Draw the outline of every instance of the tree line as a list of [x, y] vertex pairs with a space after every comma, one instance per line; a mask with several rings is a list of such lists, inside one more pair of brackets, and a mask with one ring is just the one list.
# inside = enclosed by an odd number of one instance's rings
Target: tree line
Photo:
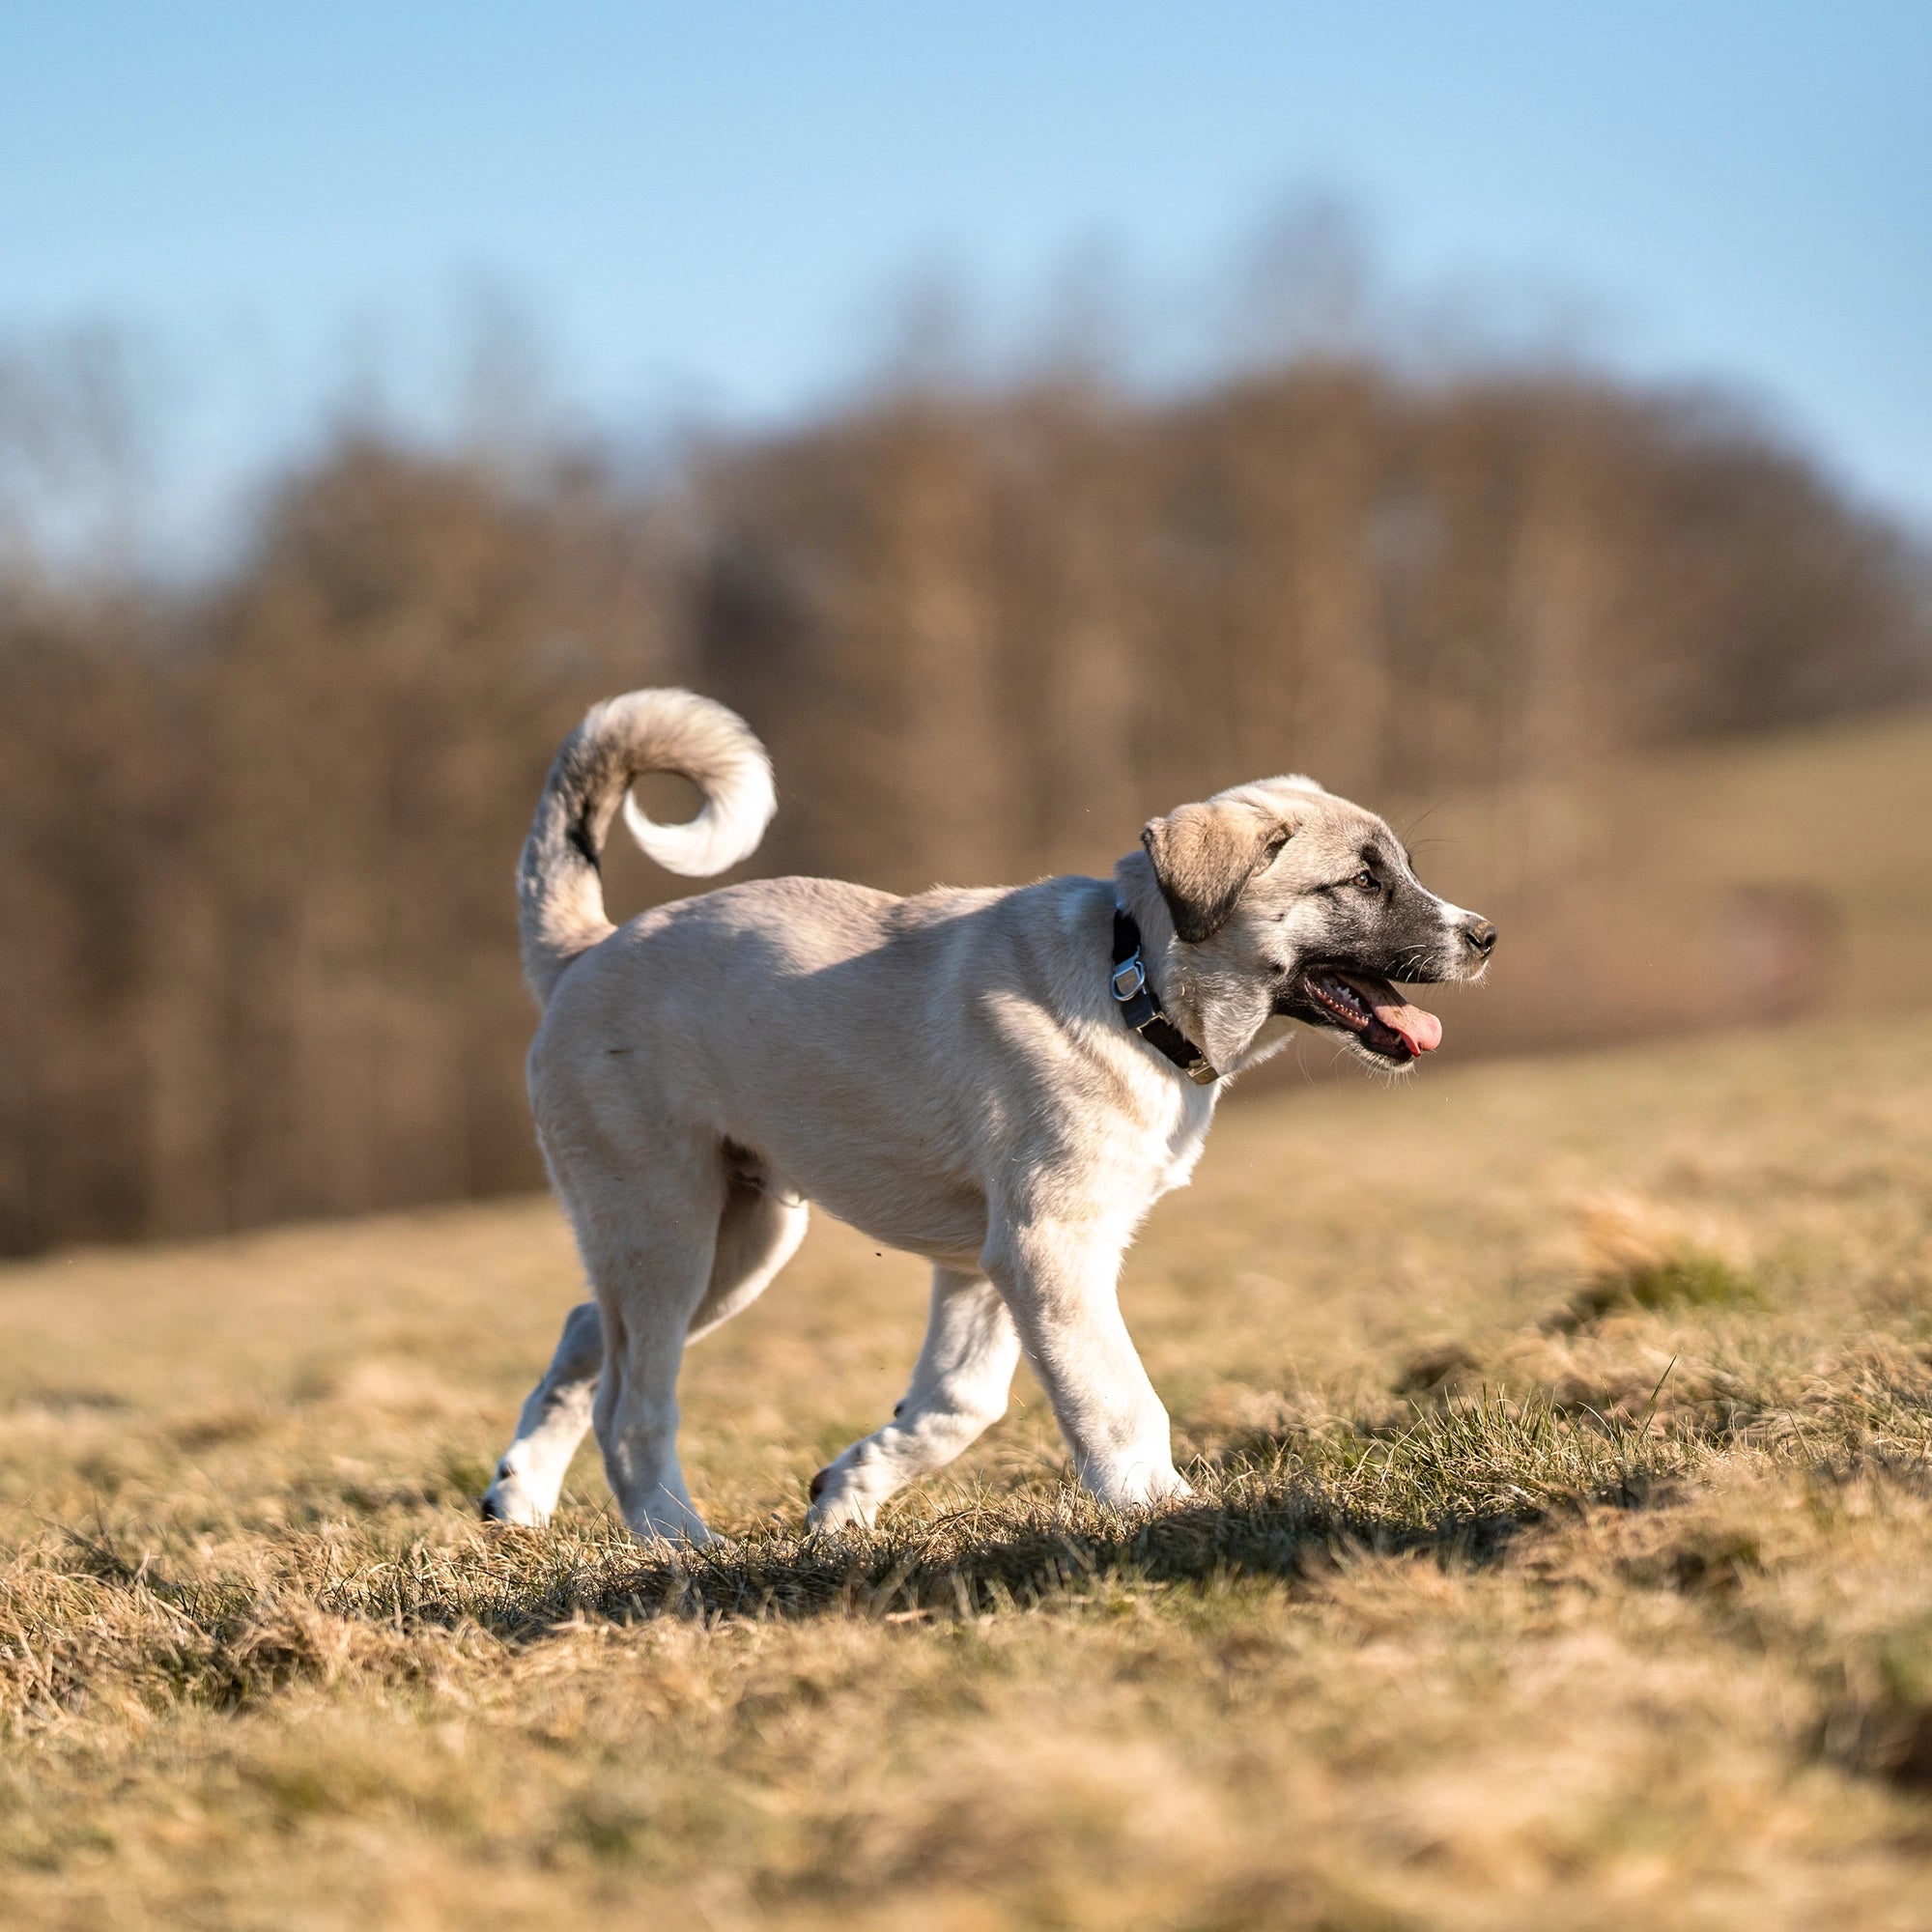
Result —
[[[1932, 696], [1932, 609], [1923, 552], [1735, 406], [1569, 373], [1419, 382], [1365, 358], [1314, 359], [1158, 401], [1066, 378], [994, 393], [902, 387], [789, 433], [699, 445], [647, 488], [577, 452], [513, 468], [357, 433], [275, 487], [242, 563], [193, 591], [68, 582], [0, 559], [0, 1247], [179, 1235], [524, 1188], [540, 1179], [521, 1087], [531, 1010], [519, 983], [510, 876], [554, 746], [592, 700], [639, 683], [683, 682], [740, 707], [775, 755], [781, 810], [751, 870], [833, 872], [896, 890], [1108, 867], [1151, 813], [1243, 778], [1298, 768], [1382, 809], [1578, 770], [1634, 748], [1769, 729]], [[613, 855], [611, 888], [625, 911], [685, 889]]]

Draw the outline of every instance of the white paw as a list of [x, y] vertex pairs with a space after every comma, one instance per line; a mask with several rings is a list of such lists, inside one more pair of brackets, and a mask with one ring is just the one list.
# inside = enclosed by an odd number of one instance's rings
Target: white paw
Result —
[[642, 1542], [703, 1544], [718, 1541], [689, 1500], [662, 1486], [652, 1491], [647, 1499], [625, 1510], [626, 1521], [633, 1535]]
[[486, 1521], [514, 1526], [540, 1528], [547, 1526], [551, 1513], [526, 1492], [515, 1471], [500, 1471], [481, 1501], [481, 1515]]
[[855, 1452], [849, 1451], [814, 1475], [810, 1486], [810, 1502], [806, 1519], [807, 1533], [827, 1532], [849, 1526], [869, 1527], [875, 1519], [880, 1498], [868, 1496], [856, 1463]]
[[1113, 1508], [1132, 1508], [1174, 1504], [1192, 1496], [1196, 1492], [1169, 1462], [1156, 1464], [1143, 1463], [1108, 1472], [1091, 1471], [1084, 1476], [1084, 1483], [1095, 1499]]

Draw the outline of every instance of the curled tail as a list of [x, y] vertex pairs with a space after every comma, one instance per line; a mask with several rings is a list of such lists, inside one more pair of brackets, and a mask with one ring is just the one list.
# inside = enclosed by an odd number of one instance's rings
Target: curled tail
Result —
[[[541, 1009], [569, 962], [615, 930], [605, 912], [599, 863], [609, 829], [620, 803], [633, 838], [647, 855], [674, 873], [703, 877], [722, 871], [754, 851], [776, 809], [770, 761], [758, 740], [737, 715], [715, 701], [676, 688], [635, 691], [595, 706], [559, 749], [523, 850], [519, 878], [520, 928], [524, 976]], [[633, 781], [652, 772], [684, 776], [703, 793], [703, 807], [688, 824], [659, 825], [645, 816], [629, 794]]]

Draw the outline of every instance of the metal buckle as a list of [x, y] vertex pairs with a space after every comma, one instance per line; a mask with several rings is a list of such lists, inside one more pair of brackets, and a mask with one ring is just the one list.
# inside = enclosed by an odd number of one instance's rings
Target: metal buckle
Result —
[[[1111, 980], [1113, 996], [1118, 1003], [1124, 1004], [1135, 998], [1146, 987], [1147, 980], [1140, 954], [1138, 952], [1115, 968]], [[1123, 981], [1130, 981], [1123, 986]]]

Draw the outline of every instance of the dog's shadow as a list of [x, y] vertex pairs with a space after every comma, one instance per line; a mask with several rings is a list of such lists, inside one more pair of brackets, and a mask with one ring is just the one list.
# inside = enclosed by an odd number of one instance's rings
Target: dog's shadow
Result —
[[704, 1545], [639, 1546], [630, 1560], [574, 1566], [527, 1596], [513, 1592], [486, 1621], [511, 1640], [534, 1641], [570, 1619], [647, 1620], [971, 1619], [1136, 1586], [1193, 1587], [1264, 1578], [1306, 1586], [1363, 1557], [1420, 1553], [1456, 1567], [1493, 1567], [1527, 1531], [1595, 1504], [1633, 1509], [1665, 1500], [1665, 1490], [1649, 1471], [1634, 1466], [1575, 1492], [1499, 1492], [1475, 1506], [1455, 1500], [1424, 1514], [1399, 1513], [1305, 1474], [1280, 1475], [1294, 1445], [1257, 1436], [1194, 1471], [1205, 1494], [1153, 1510], [1109, 1511], [1071, 1489], [982, 1498], [942, 1515], [894, 1514], [881, 1529], [809, 1536], [770, 1530]]

